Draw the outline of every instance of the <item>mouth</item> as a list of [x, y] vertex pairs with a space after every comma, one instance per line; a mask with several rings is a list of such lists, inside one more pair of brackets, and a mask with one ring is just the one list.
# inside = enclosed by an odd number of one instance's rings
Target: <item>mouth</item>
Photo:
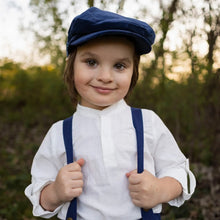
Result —
[[103, 94], [108, 94], [115, 90], [114, 88], [103, 87], [97, 86], [92, 86], [95, 90], [97, 92]]

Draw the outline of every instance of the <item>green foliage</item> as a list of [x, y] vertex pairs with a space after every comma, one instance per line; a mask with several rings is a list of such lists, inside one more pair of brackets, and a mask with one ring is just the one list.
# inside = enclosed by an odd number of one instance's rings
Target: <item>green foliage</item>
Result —
[[[59, 72], [51, 67], [31, 67], [27, 69], [23, 69], [18, 66], [14, 73], [10, 73], [6, 70], [2, 70], [2, 78], [0, 83], [1, 87], [1, 94], [6, 94], [1, 97], [1, 101], [0, 103], [2, 112], [7, 115], [7, 120], [13, 121], [20, 121], [21, 119], [24, 124], [28, 126], [30, 125], [34, 125], [40, 121], [46, 119], [50, 121], [53, 120], [55, 115], [57, 118], [61, 118], [72, 111], [72, 108], [70, 102], [66, 93], [66, 90], [61, 76]], [[7, 68], [8, 63], [4, 64]], [[5, 67], [3, 65], [2, 69]]]
[[24, 189], [30, 182], [30, 169], [33, 157], [36, 152], [43, 137], [53, 122], [64, 118], [72, 114], [73, 110], [64, 86], [60, 73], [56, 70], [49, 66], [45, 67], [32, 67], [25, 69], [19, 64], [16, 64], [10, 61], [6, 61], [0, 68], [0, 140], [1, 138], [0, 147], [1, 162], [0, 173], [1, 178], [0, 187], [0, 219], [15, 219], [37, 219], [32, 217], [32, 207], [30, 203], [24, 195]]
[[217, 165], [219, 158], [218, 141], [220, 116], [220, 103], [219, 99], [220, 83], [219, 73], [214, 73], [210, 77], [208, 72], [201, 81], [200, 79], [191, 75], [187, 78], [181, 81], [174, 81], [167, 78], [157, 81], [157, 83], [151, 83], [156, 80], [150, 71], [154, 71], [154, 74], [157, 75], [154, 70], [149, 69], [145, 69], [146, 74], [143, 80], [139, 82], [133, 93], [129, 99], [129, 103], [137, 107], [142, 107], [154, 110], [162, 119], [174, 135], [183, 152], [195, 162], [201, 162], [207, 165]]

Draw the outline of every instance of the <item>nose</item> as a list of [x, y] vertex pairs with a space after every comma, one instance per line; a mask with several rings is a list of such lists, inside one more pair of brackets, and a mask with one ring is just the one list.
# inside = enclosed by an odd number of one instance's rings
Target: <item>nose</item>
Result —
[[102, 67], [104, 68], [100, 68], [97, 75], [97, 80], [102, 82], [104, 83], [108, 83], [112, 82], [113, 78], [112, 72], [110, 68], [106, 67]]

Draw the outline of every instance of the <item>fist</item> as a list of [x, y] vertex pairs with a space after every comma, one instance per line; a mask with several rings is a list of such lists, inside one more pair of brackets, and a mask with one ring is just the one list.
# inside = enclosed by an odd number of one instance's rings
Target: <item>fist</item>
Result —
[[149, 172], [145, 170], [143, 173], [139, 174], [137, 173], [137, 169], [126, 174], [129, 184], [129, 190], [132, 201], [136, 206], [146, 209], [149, 209], [159, 204], [159, 185], [158, 179]]
[[68, 202], [72, 200], [73, 198], [77, 197], [82, 193], [83, 189], [83, 175], [81, 169], [81, 168], [84, 164], [85, 163], [83, 159], [79, 159], [78, 161], [69, 164], [60, 169], [54, 183], [54, 187], [58, 200], [64, 203], [64, 202]]

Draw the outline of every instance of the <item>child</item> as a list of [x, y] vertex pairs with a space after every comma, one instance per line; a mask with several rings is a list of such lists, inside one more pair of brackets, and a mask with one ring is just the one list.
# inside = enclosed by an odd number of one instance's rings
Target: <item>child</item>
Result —
[[77, 109], [73, 116], [73, 152], [74, 162], [67, 165], [67, 160], [63, 138], [63, 122], [59, 121], [51, 127], [34, 158], [31, 172], [32, 176], [32, 183], [26, 188], [25, 193], [32, 203], [34, 215], [49, 218], [57, 214], [60, 219], [65, 219], [70, 201], [77, 197], [77, 219], [112, 220], [136, 220], [142, 218], [143, 210], [152, 210], [157, 217], [162, 209], [162, 203], [167, 202], [171, 205], [178, 207], [190, 198], [195, 188], [195, 179], [189, 168], [188, 161], [180, 151], [172, 135], [157, 115], [150, 110], [142, 109], [144, 133], [144, 172], [137, 174], [137, 147], [135, 130], [133, 126], [130, 108], [124, 100], [136, 84], [138, 77], [138, 67], [140, 55], [149, 53], [155, 37], [154, 32], [149, 25], [138, 20], [125, 17], [92, 7], [74, 19], [68, 32], [67, 53], [68, 57], [65, 73], [65, 79], [73, 103], [77, 105]]

